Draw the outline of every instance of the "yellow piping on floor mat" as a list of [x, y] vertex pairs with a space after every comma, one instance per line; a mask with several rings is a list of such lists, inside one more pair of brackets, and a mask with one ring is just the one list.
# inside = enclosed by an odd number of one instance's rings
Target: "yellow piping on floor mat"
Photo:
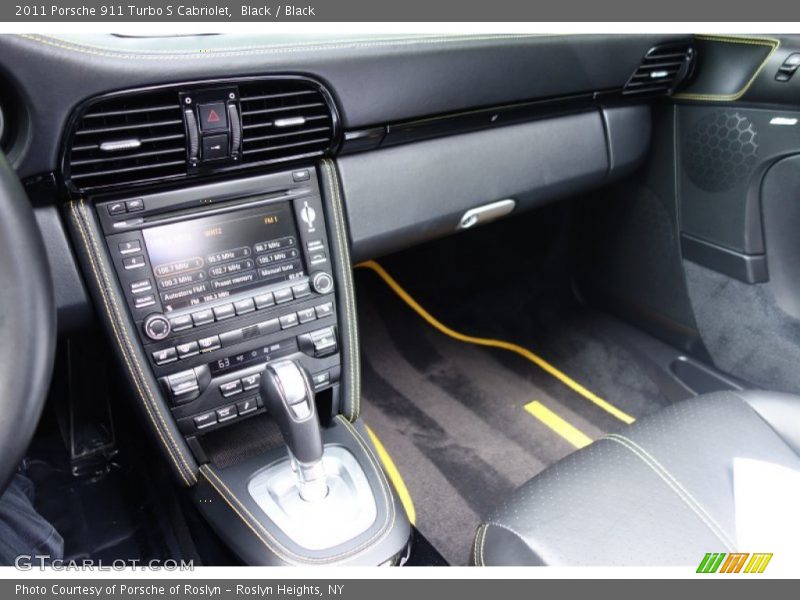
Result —
[[472, 336], [460, 333], [441, 323], [411, 297], [392, 277], [381, 265], [374, 261], [367, 261], [355, 266], [369, 269], [374, 272], [411, 308], [428, 323], [442, 333], [454, 339], [467, 343], [483, 346], [503, 349], [515, 353], [532, 362], [565, 385], [577, 393], [626, 424], [634, 423], [635, 418], [601, 398], [537, 355], [523, 347], [506, 341]]
[[541, 403], [537, 401], [532, 401], [524, 406], [525, 410], [527, 411], [545, 425], [576, 448], [580, 449], [587, 446], [592, 443], [592, 439], [578, 429]]
[[366, 427], [369, 436], [384, 467], [385, 472], [392, 482], [403, 506], [406, 512], [411, 525], [415, 525], [416, 515], [415, 508], [410, 494], [394, 462], [387, 451], [371, 428]]

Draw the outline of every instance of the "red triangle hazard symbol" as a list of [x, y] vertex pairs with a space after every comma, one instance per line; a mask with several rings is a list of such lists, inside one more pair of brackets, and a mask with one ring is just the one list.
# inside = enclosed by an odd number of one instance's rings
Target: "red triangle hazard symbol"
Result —
[[209, 113], [207, 118], [207, 122], [210, 123], [215, 123], [220, 121], [220, 117], [216, 111], [212, 109]]

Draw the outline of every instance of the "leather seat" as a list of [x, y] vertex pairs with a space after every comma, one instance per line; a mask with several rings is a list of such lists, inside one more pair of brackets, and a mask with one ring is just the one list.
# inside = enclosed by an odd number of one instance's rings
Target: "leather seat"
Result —
[[495, 508], [477, 531], [472, 553], [473, 563], [481, 565], [698, 565], [705, 553], [736, 551], [733, 469], [734, 458], [751, 458], [800, 471], [800, 397], [778, 393], [751, 391], [746, 392], [717, 392], [678, 403], [640, 420], [619, 433], [612, 434], [571, 455], [537, 475]]

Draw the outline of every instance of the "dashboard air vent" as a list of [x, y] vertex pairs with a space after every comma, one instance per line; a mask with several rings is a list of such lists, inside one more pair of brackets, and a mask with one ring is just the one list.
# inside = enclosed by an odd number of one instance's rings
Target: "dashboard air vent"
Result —
[[690, 74], [693, 64], [695, 52], [693, 46], [689, 43], [683, 44], [671, 44], [655, 46], [646, 53], [640, 65], [627, 82], [622, 91], [623, 95], [670, 95]]
[[244, 82], [239, 84], [242, 122], [242, 157], [244, 163], [273, 163], [321, 156], [332, 149], [335, 137], [335, 118], [328, 95], [314, 82], [302, 79], [284, 78]]
[[65, 175], [78, 190], [84, 190], [181, 177], [187, 174], [186, 153], [186, 138], [178, 91], [163, 90], [108, 97], [95, 102], [79, 118], [66, 148]]

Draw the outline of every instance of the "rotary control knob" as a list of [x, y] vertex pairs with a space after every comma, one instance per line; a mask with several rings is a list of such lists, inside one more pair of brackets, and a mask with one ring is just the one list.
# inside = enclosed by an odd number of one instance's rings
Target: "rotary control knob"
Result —
[[311, 284], [314, 291], [320, 294], [326, 294], [332, 291], [333, 287], [333, 279], [331, 275], [323, 271], [319, 271], [312, 275], [311, 280]]
[[143, 329], [145, 333], [151, 340], [158, 341], [165, 339], [171, 333], [171, 326], [169, 320], [163, 314], [155, 313], [146, 317], [143, 324]]

